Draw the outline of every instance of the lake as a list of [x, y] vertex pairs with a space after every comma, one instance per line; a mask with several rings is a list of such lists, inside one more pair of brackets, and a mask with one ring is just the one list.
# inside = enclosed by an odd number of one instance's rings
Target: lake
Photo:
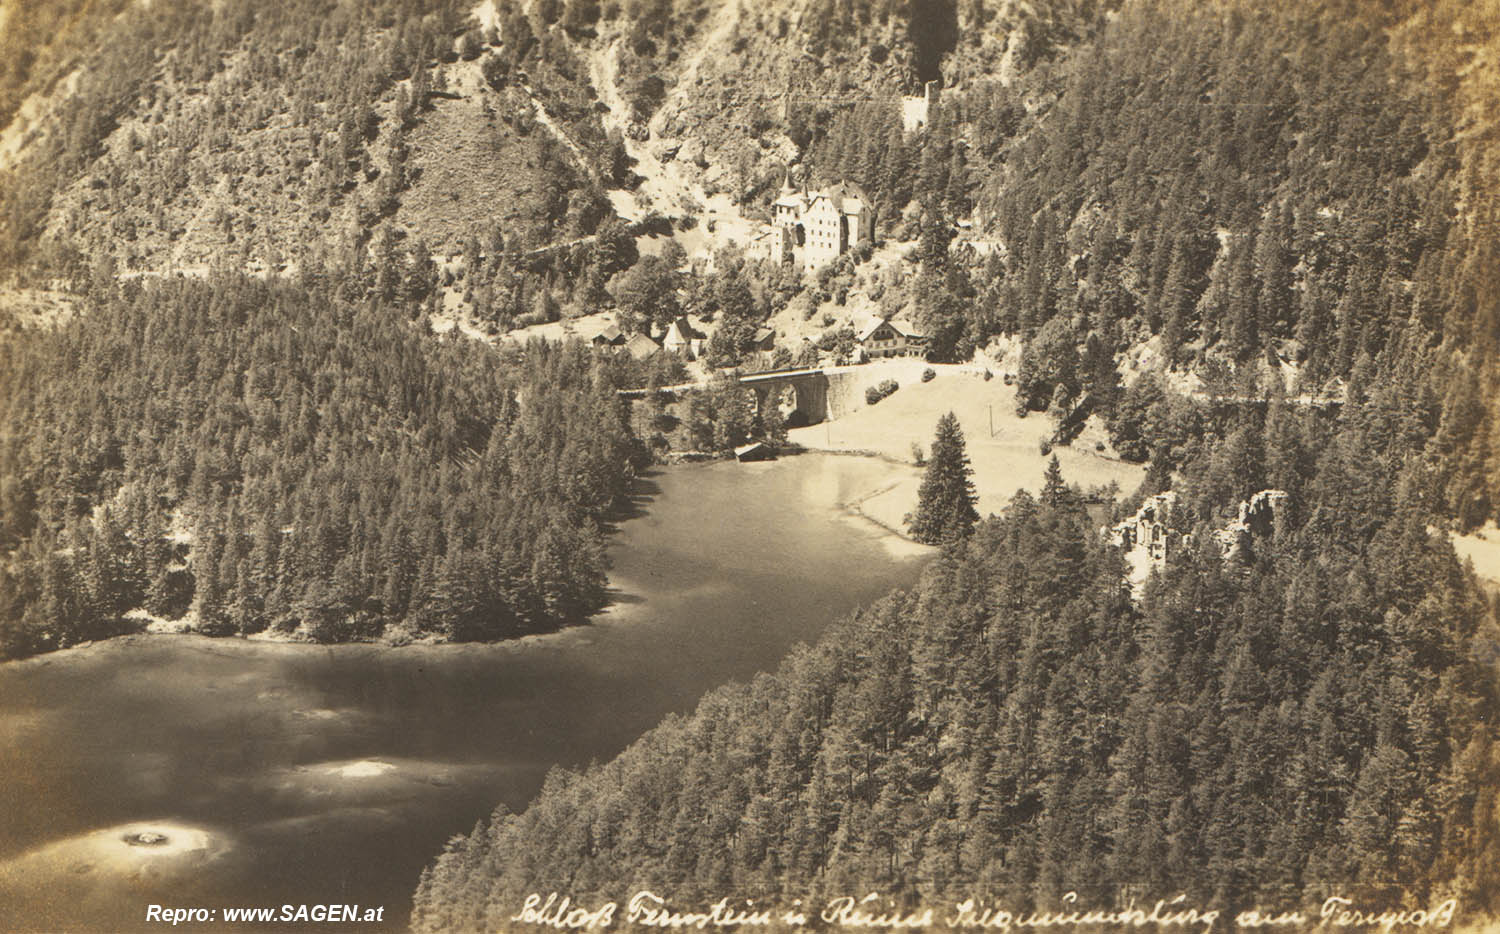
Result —
[[8, 806], [0, 814], [0, 930], [162, 930], [147, 918], [148, 904], [211, 909], [333, 903], [383, 907], [383, 924], [358, 928], [405, 929], [418, 873], [453, 834], [467, 831], [499, 802], [523, 810], [552, 766], [578, 766], [611, 757], [672, 711], [687, 711], [713, 687], [772, 669], [798, 641], [814, 641], [831, 620], [893, 588], [912, 583], [927, 552], [840, 507], [906, 477], [912, 468], [864, 458], [808, 455], [758, 464], [718, 463], [669, 467], [641, 480], [637, 506], [611, 539], [613, 606], [588, 625], [507, 644], [389, 648], [369, 645], [321, 646], [177, 635], [135, 635], [0, 665], [0, 778]]

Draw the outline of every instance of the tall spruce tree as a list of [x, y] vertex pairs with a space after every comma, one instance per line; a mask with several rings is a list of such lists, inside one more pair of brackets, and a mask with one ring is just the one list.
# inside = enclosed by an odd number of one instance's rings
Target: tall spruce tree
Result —
[[939, 419], [927, 471], [919, 488], [917, 508], [904, 519], [913, 538], [927, 545], [969, 535], [979, 517], [975, 507], [976, 494], [972, 480], [973, 471], [966, 453], [963, 435], [955, 415], [951, 411]]

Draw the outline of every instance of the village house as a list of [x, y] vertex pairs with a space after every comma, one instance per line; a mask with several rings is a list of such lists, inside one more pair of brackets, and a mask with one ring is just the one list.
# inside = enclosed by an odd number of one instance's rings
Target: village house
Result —
[[878, 319], [869, 323], [856, 335], [858, 343], [867, 359], [914, 355], [923, 353], [928, 338], [909, 322], [892, 319]]
[[637, 333], [630, 336], [623, 346], [623, 350], [633, 358], [639, 360], [643, 360], [660, 351], [661, 347], [653, 340], [644, 334]]
[[763, 229], [752, 238], [752, 251], [768, 258], [778, 258], [784, 262], [795, 262], [799, 256], [805, 270], [810, 271], [835, 260], [863, 240], [874, 241], [875, 210], [872, 203], [858, 187], [845, 181], [831, 188], [808, 193], [785, 189], [772, 206], [772, 224], [769, 230]]
[[591, 339], [592, 344], [597, 347], [610, 347], [617, 348], [625, 346], [627, 338], [617, 325], [611, 324]]
[[681, 315], [668, 327], [661, 346], [670, 353], [681, 355], [692, 361], [702, 354], [708, 337], [692, 325], [686, 315]]

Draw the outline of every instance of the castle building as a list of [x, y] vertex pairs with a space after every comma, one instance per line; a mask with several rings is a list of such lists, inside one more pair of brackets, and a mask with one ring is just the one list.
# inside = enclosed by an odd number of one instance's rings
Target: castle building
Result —
[[772, 256], [778, 255], [784, 261], [800, 259], [805, 270], [811, 271], [836, 259], [862, 240], [873, 241], [875, 216], [873, 205], [858, 187], [842, 181], [835, 187], [808, 193], [785, 189], [772, 206], [773, 233], [763, 236], [767, 243], [763, 251]]

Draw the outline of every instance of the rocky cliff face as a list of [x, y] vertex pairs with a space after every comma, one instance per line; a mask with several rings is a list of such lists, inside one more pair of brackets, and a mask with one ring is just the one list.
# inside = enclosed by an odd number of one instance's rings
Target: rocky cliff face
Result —
[[[1167, 491], [1147, 498], [1134, 514], [1111, 527], [1108, 534], [1111, 542], [1123, 552], [1128, 568], [1127, 580], [1135, 598], [1139, 601], [1149, 576], [1181, 548], [1191, 546], [1192, 535], [1178, 530], [1173, 524], [1173, 510], [1177, 502], [1177, 494]], [[1277, 519], [1289, 500], [1289, 494], [1281, 490], [1261, 490], [1238, 504], [1234, 516], [1222, 526], [1211, 530], [1210, 534], [1224, 561], [1244, 561], [1250, 557], [1256, 539], [1265, 539], [1274, 533]]]

